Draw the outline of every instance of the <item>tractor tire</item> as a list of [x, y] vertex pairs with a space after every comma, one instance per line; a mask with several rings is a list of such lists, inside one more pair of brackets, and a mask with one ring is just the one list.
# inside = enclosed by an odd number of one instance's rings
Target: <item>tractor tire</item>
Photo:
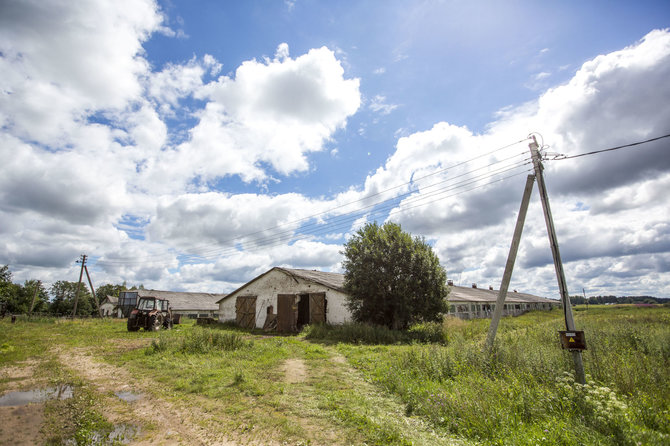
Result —
[[159, 331], [163, 324], [163, 319], [161, 315], [154, 315], [150, 317], [149, 325], [149, 329], [152, 331]]
[[139, 330], [139, 327], [136, 325], [134, 320], [128, 319], [127, 324], [127, 330], [130, 332], [135, 332]]

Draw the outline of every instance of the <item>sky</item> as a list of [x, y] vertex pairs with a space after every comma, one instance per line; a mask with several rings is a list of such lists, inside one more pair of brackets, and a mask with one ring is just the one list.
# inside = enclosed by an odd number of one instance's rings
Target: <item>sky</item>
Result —
[[[670, 4], [666, 1], [350, 1], [282, 0], [271, 1], [91, 0], [84, 2], [49, 0], [0, 0], [0, 265], [8, 264], [15, 282], [78, 280], [80, 255], [85, 254], [94, 284], [123, 283], [161, 290], [229, 292], [274, 266], [341, 272], [343, 244], [367, 222], [397, 222], [406, 231], [429, 242], [455, 284], [499, 288], [530, 163], [530, 134], [542, 145], [546, 183], [570, 294], [670, 296], [670, 138], [610, 151], [603, 150], [670, 134]], [[534, 188], [510, 288], [557, 299], [558, 289], [539, 195]]]

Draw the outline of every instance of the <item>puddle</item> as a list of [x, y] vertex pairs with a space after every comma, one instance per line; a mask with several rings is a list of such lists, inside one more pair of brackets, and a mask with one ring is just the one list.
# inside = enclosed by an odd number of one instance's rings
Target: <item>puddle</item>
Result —
[[[108, 433], [96, 432], [92, 433], [91, 437], [86, 439], [86, 444], [93, 445], [124, 444], [130, 444], [133, 439], [139, 434], [140, 430], [137, 426], [129, 424], [118, 424], [120, 425], [115, 425], [112, 431]], [[65, 446], [74, 446], [78, 444], [74, 439], [70, 439], [65, 442]]]
[[130, 391], [118, 391], [120, 392], [115, 392], [115, 395], [120, 399], [126, 402], [131, 403], [136, 401], [142, 398], [142, 394], [135, 393]]
[[69, 385], [64, 385], [50, 388], [25, 391], [18, 391], [10, 392], [0, 397], [0, 406], [21, 406], [33, 403], [40, 403], [52, 399], [59, 399], [61, 400], [71, 398], [73, 395], [73, 387]]

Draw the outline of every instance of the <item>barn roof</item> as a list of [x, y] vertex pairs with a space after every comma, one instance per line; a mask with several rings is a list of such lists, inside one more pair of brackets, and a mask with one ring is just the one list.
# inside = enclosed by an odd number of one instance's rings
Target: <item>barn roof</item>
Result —
[[[457, 302], [496, 303], [499, 290], [494, 290], [457, 286], [449, 286], [450, 290], [448, 297], [448, 302]], [[505, 302], [510, 303], [559, 303], [559, 301], [529, 294], [512, 291], [508, 291]]]
[[101, 302], [103, 303], [106, 301], [113, 305], [117, 305], [118, 303], [118, 297], [107, 295], [105, 299]]
[[239, 291], [273, 271], [279, 271], [294, 278], [298, 278], [320, 284], [337, 291], [343, 291], [344, 279], [344, 275], [339, 273], [324, 272], [315, 270], [291, 269], [292, 268], [273, 267], [273, 268], [254, 278], [229, 294], [222, 297], [216, 302], [217, 304], [226, 298], [235, 294]]
[[169, 300], [172, 309], [178, 311], [191, 310], [214, 311], [218, 310], [217, 301], [226, 296], [226, 294], [209, 293], [199, 292], [181, 292], [153, 290], [137, 290], [139, 297], [150, 296], [156, 297]]
[[316, 271], [318, 270], [307, 270], [283, 268], [276, 268], [290, 275], [301, 278], [305, 280], [315, 282], [338, 291], [343, 291], [344, 283], [344, 274], [339, 273]]

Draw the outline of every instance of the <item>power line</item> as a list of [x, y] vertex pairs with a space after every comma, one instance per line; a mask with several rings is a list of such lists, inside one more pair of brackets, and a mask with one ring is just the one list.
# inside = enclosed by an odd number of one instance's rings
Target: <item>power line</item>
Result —
[[[251, 252], [276, 246], [286, 243], [310, 239], [343, 230], [349, 230], [354, 221], [363, 217], [391, 216], [416, 208], [421, 207], [480, 188], [485, 187], [528, 172], [529, 168], [482, 184], [476, 183], [498, 177], [502, 174], [514, 171], [531, 163], [524, 159], [523, 162], [501, 167], [492, 172], [487, 172], [474, 177], [468, 178], [433, 191], [428, 194], [423, 194], [401, 201], [399, 197], [364, 207], [338, 217], [323, 225], [314, 223], [307, 226], [314, 226], [310, 229], [302, 228], [298, 234], [292, 229], [270, 234], [263, 238], [257, 238], [244, 242], [242, 236], [234, 241], [244, 245], [244, 252]], [[213, 249], [204, 252], [182, 255], [182, 261], [188, 263], [211, 259], [222, 256], [229, 256], [239, 252], [236, 247], [227, 246]], [[140, 262], [138, 259], [128, 262], [114, 262], [123, 264]], [[113, 263], [102, 260], [102, 264]], [[454, 191], [458, 192], [448, 194]]]
[[[320, 217], [331, 214], [336, 211], [344, 208], [382, 195], [397, 189], [414, 185], [424, 189], [424, 190], [493, 166], [525, 154], [524, 152], [506, 158], [446, 180], [424, 186], [419, 186], [420, 182], [428, 178], [464, 165], [526, 141], [528, 138], [511, 143], [470, 159], [395, 186], [383, 190], [351, 202], [342, 204], [328, 210], [296, 220], [226, 240], [208, 244], [201, 247], [192, 247], [191, 252], [195, 251], [195, 254], [176, 254], [185, 258], [208, 256], [218, 252], [220, 256], [221, 251], [232, 249], [218, 247], [211, 250], [202, 250], [207, 246], [240, 243], [245, 239], [272, 231], [281, 230], [268, 236], [249, 242], [255, 244], [269, 240], [283, 239], [283, 234], [288, 235], [290, 240], [295, 238], [294, 229], [284, 229], [305, 222], [306, 224], [298, 228], [302, 232], [311, 236], [316, 234], [312, 231], [306, 231], [306, 228], [323, 226], [317, 222], [307, 223]], [[415, 189], [410, 191], [370, 205], [341, 214], [339, 218], [345, 217], [343, 223], [348, 223], [364, 215], [363, 210], [373, 208], [392, 201], [396, 202], [390, 207], [381, 207], [387, 210], [395, 206], [399, 200], [416, 192]], [[148, 261], [153, 258], [157, 260], [165, 259], [166, 253], [131, 258], [133, 259], [98, 260], [98, 263], [105, 265], [118, 265], [133, 264]], [[323, 232], [323, 228], [315, 233]], [[326, 227], [333, 227], [329, 223]], [[420, 199], [429, 198], [424, 196]]]
[[[521, 163], [517, 163], [500, 167], [492, 171], [462, 180], [424, 194], [426, 190], [453, 180], [516, 157], [516, 155], [495, 163], [476, 169], [446, 180], [424, 186], [422, 193], [413, 199], [411, 197], [405, 204], [426, 199], [460, 187], [466, 186], [475, 182], [483, 180], [530, 163], [530, 161], [525, 160]], [[412, 190], [397, 196], [353, 210], [344, 214], [334, 217], [325, 225], [326, 229], [340, 223], [348, 224], [365, 215], [368, 210], [373, 211], [378, 215], [397, 206], [402, 199], [416, 193], [418, 190]], [[267, 235], [263, 238], [249, 241], [255, 245], [267, 240], [282, 239], [287, 235], [292, 239], [295, 231], [292, 227]], [[324, 224], [313, 222], [300, 227], [300, 232], [304, 234], [318, 234], [324, 232]], [[195, 252], [191, 254], [197, 257], [206, 256], [226, 248], [217, 247], [212, 250]], [[232, 241], [241, 241], [249, 236], [240, 236]], [[231, 243], [231, 241], [224, 241], [220, 243]]]
[[666, 138], [670, 137], [670, 133], [665, 135], [661, 136], [642, 141], [605, 149], [574, 155], [558, 155], [551, 159], [554, 160], [562, 160], [574, 158], [601, 153], [605, 152], [612, 151], [635, 146], [644, 144]]

